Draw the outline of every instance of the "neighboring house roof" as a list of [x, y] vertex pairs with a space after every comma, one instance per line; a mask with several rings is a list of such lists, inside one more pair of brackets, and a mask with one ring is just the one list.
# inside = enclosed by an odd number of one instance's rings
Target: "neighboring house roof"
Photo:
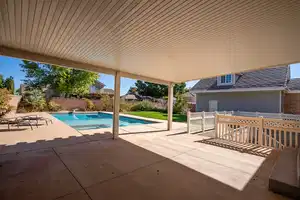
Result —
[[289, 66], [275, 66], [277, 67], [272, 67], [259, 70], [235, 74], [235, 83], [232, 85], [225, 85], [221, 86], [217, 84], [217, 77], [209, 78], [200, 80], [191, 90], [193, 92], [214, 92], [230, 90], [230, 91], [239, 90], [244, 91], [242, 90], [253, 89], [262, 90], [267, 88], [271, 90], [279, 89], [283, 90], [286, 86], [288, 80], [290, 76], [290, 70]]
[[99, 93], [110, 94], [114, 94], [114, 90], [112, 89], [105, 88], [101, 89], [101, 92]]
[[184, 93], [183, 96], [189, 103], [195, 103], [196, 101], [196, 95], [193, 93], [189, 91], [189, 92]]
[[300, 78], [295, 78], [290, 80], [289, 80], [287, 84], [287, 89], [291, 91], [300, 91]]
[[105, 84], [97, 80], [96, 80], [94, 84], [92, 85], [94, 86], [98, 89], [101, 89], [105, 87]]
[[133, 94], [125, 94], [127, 95], [123, 95], [121, 98], [125, 100], [138, 100], [138, 98]]

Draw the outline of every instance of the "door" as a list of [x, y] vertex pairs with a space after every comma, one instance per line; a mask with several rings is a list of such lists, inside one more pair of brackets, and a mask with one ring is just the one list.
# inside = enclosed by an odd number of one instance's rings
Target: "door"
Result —
[[216, 100], [209, 100], [209, 112], [219, 111], [218, 110], [218, 101]]

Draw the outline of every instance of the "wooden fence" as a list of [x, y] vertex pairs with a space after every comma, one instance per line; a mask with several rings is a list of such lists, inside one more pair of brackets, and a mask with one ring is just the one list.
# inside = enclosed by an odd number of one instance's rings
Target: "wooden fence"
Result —
[[300, 122], [296, 121], [277, 119], [258, 117], [231, 116], [226, 115], [217, 115], [215, 120], [216, 124], [216, 134], [216, 138], [223, 139], [239, 143], [247, 143], [279, 149], [286, 147], [293, 147], [295, 148], [299, 146], [300, 130]]

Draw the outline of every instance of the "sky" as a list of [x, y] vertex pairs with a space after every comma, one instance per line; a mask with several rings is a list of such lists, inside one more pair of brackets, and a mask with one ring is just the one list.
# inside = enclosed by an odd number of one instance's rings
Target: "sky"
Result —
[[[24, 71], [23, 73], [19, 65], [22, 61], [19, 59], [9, 57], [1, 56], [0, 57], [0, 74], [1, 74], [6, 78], [10, 76], [14, 77], [15, 84], [15, 88], [19, 88], [19, 86], [22, 82], [22, 81], [25, 77]], [[122, 95], [126, 94], [130, 87], [133, 86], [136, 81], [136, 80], [128, 78], [121, 78], [121, 95]], [[100, 74], [100, 76], [99, 81], [105, 84], [105, 88], [108, 88], [113, 89], [114, 87], [114, 76], [105, 74]], [[300, 63], [296, 64], [291, 65], [291, 77], [294, 78], [300, 78]], [[193, 86], [197, 83], [197, 79], [196, 81], [192, 81], [186, 82], [187, 86], [187, 88], [189, 88]]]

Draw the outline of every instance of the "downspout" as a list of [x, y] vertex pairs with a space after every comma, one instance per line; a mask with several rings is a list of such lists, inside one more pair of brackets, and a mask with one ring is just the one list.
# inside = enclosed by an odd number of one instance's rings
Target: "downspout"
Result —
[[283, 112], [282, 111], [282, 91], [279, 91], [279, 113]]

